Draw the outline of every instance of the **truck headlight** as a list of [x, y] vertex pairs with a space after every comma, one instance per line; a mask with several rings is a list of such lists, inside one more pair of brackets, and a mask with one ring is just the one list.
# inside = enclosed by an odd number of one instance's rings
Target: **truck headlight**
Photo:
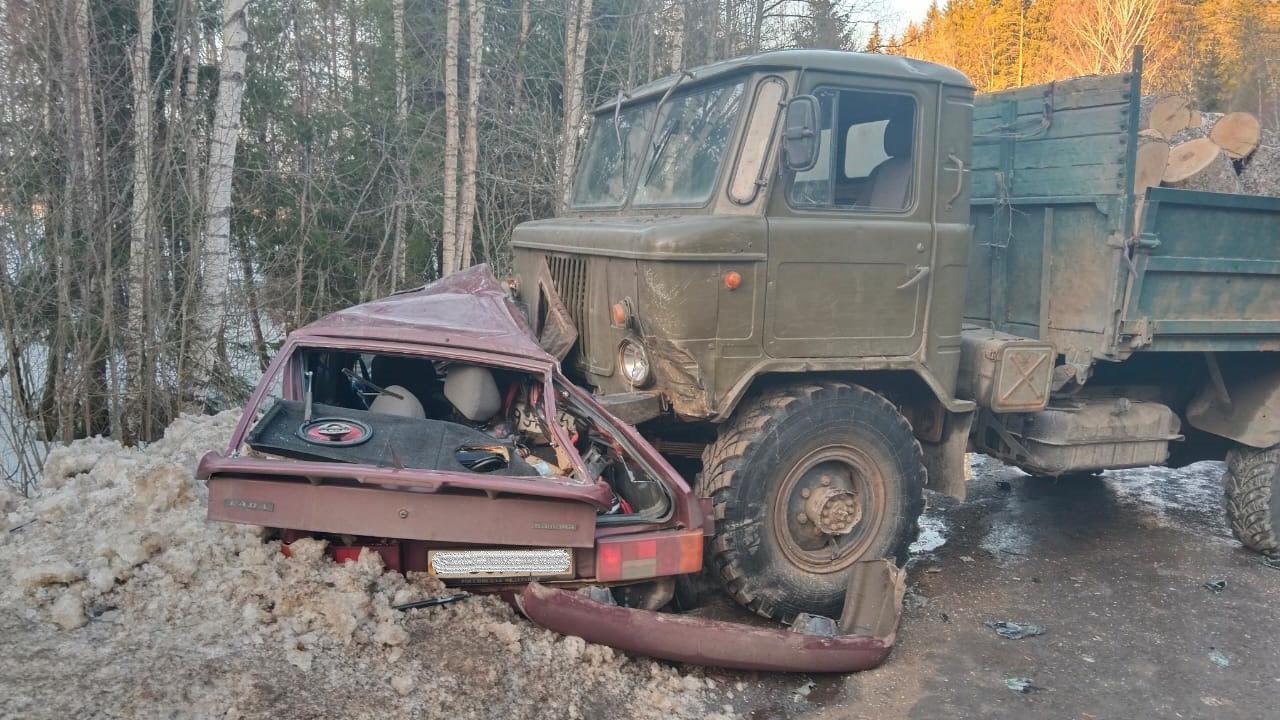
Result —
[[632, 386], [642, 386], [648, 383], [651, 378], [651, 366], [643, 345], [632, 339], [624, 339], [620, 347], [620, 363], [623, 376]]

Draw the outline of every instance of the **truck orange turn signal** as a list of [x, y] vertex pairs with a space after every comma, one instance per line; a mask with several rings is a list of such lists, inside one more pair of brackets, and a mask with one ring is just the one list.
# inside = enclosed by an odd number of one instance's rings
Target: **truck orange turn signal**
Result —
[[725, 274], [723, 279], [726, 288], [730, 290], [736, 290], [742, 284], [742, 277], [737, 271], [730, 271]]
[[678, 530], [659, 533], [604, 538], [598, 541], [596, 556], [596, 581], [630, 580], [693, 573], [701, 569], [702, 563], [703, 535], [700, 530]]
[[614, 303], [611, 308], [611, 316], [612, 322], [615, 327], [625, 327], [628, 323], [628, 314], [626, 306], [622, 303]]

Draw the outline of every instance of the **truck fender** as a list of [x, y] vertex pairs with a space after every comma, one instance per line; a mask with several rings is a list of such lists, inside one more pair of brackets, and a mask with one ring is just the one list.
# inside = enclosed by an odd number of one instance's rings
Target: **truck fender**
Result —
[[965, 500], [968, 475], [966, 457], [969, 435], [976, 413], [977, 412], [946, 413], [944, 425], [939, 442], [921, 442], [927, 476], [927, 487], [934, 491], [948, 495], [960, 501]]
[[1258, 372], [1230, 372], [1225, 374], [1219, 369], [1217, 358], [1208, 355], [1209, 379], [1187, 407], [1185, 420], [1194, 428], [1235, 441], [1244, 445], [1261, 449], [1280, 444], [1280, 367]]

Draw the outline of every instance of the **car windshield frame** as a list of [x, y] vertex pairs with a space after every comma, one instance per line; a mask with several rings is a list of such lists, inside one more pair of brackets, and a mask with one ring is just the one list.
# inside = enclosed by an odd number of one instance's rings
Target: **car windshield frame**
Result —
[[[739, 76], [722, 82], [693, 87], [674, 93], [666, 101], [655, 119], [653, 112], [659, 101], [655, 99], [624, 107], [619, 111], [608, 109], [596, 115], [576, 172], [569, 205], [574, 210], [614, 210], [630, 206], [647, 208], [660, 207], [702, 207], [710, 201], [720, 184], [726, 166], [735, 154], [735, 145], [744, 116], [749, 110], [748, 77]], [[667, 146], [663, 131], [673, 111], [698, 96], [708, 97], [720, 91], [728, 91], [735, 106], [724, 127], [718, 159], [705, 192], [696, 197], [662, 197], [639, 199], [639, 194], [647, 176], [653, 172], [655, 159]], [[633, 112], [632, 121], [641, 116], [646, 125], [638, 128], [634, 125], [627, 125], [627, 132], [643, 130], [642, 146], [624, 170], [623, 183], [626, 189], [619, 201], [610, 196], [603, 202], [584, 201], [580, 196], [584, 182], [600, 161], [594, 155], [606, 142], [616, 154], [618, 150], [616, 121], [626, 117]]]

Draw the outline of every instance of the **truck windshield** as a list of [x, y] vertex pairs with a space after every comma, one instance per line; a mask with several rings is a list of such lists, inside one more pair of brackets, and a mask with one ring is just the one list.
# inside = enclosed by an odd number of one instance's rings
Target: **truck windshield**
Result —
[[621, 205], [629, 189], [639, 163], [644, 157], [644, 141], [651, 123], [655, 102], [624, 109], [615, 116], [612, 112], [602, 114], [595, 119], [586, 148], [580, 163], [572, 195], [572, 204], [576, 207], [604, 207]]
[[743, 82], [695, 90], [673, 97], [664, 105], [648, 147], [644, 146], [656, 102], [626, 108], [616, 117], [609, 111], [597, 116], [579, 168], [572, 197], [574, 207], [604, 207], [621, 205], [639, 170], [635, 203], [643, 205], [700, 204], [710, 196], [742, 106]]

